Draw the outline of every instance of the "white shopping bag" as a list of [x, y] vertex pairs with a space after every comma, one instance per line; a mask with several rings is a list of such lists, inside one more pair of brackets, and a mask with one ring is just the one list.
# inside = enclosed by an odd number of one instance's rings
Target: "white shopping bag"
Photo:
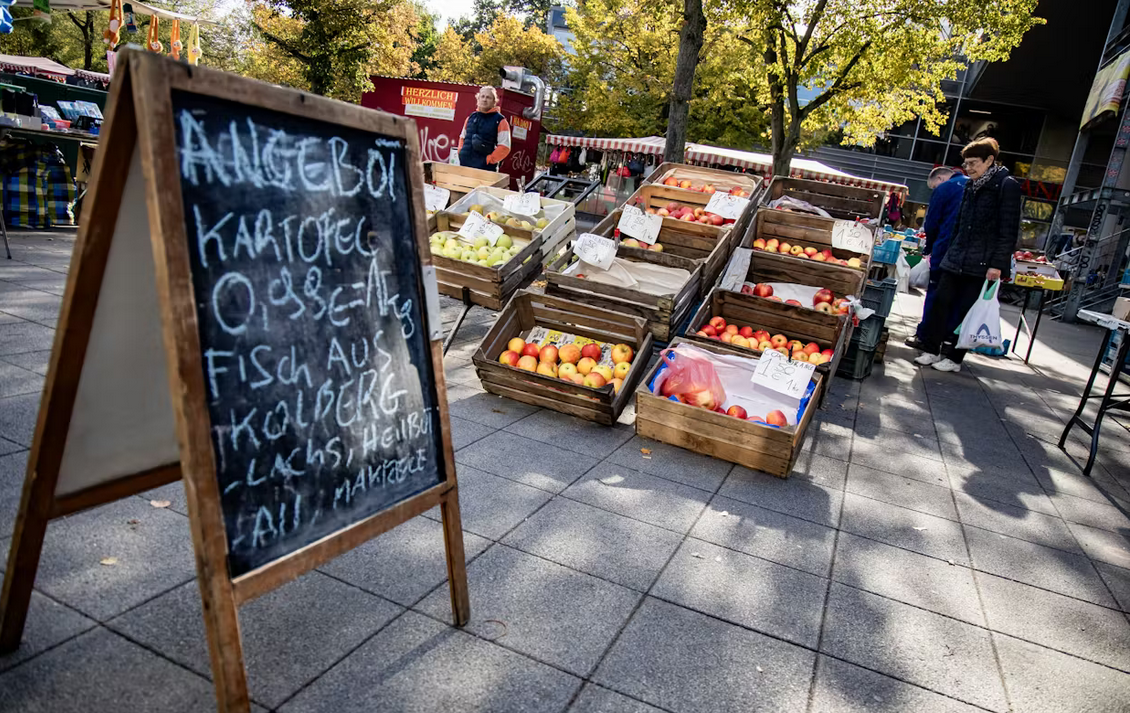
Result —
[[930, 256], [924, 256], [916, 265], [911, 268], [909, 280], [910, 287], [921, 289], [925, 289], [928, 287], [930, 274]]
[[989, 347], [994, 348], [1002, 346], [1002, 339], [1000, 326], [999, 303], [997, 297], [997, 291], [1000, 284], [999, 280], [991, 281], [986, 279], [978, 299], [969, 310], [958, 329], [957, 349], [973, 349], [979, 347]]
[[897, 292], [901, 293], [905, 293], [909, 291], [909, 284], [911, 268], [905, 257], [905, 253], [900, 248], [898, 255], [896, 264]]

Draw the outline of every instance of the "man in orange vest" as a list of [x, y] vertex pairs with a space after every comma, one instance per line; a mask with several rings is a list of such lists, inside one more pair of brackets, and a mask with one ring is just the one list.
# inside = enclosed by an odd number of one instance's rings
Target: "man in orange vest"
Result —
[[500, 163], [509, 155], [511, 148], [511, 131], [509, 123], [502, 115], [498, 105], [498, 97], [495, 88], [490, 86], [482, 86], [477, 96], [477, 110], [468, 117], [459, 139], [459, 162], [461, 166], [497, 171]]

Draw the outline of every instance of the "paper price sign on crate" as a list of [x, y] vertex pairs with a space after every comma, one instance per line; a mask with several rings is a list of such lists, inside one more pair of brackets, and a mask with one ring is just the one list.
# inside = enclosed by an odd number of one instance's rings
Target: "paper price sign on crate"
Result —
[[492, 246], [496, 244], [498, 238], [504, 234], [503, 228], [489, 221], [477, 212], [471, 212], [457, 233], [461, 236], [473, 240], [480, 237], [487, 239]]
[[815, 365], [790, 359], [775, 350], [768, 350], [762, 353], [752, 379], [755, 388], [767, 389], [796, 402], [798, 406], [813, 376]]
[[507, 196], [504, 201], [504, 208], [507, 212], [531, 217], [536, 215], [541, 209], [541, 195], [535, 192], [529, 192], [520, 194]]
[[427, 211], [433, 212], [445, 209], [448, 205], [450, 198], [450, 192], [448, 189], [424, 183], [424, 190], [425, 206]]
[[705, 208], [706, 212], [715, 214], [727, 219], [737, 220], [747, 208], [749, 203], [748, 199], [724, 193], [717, 192], [712, 194]]
[[843, 220], [835, 220], [832, 231], [832, 247], [870, 255], [874, 244], [874, 235], [869, 228], [855, 221]]
[[595, 266], [606, 271], [611, 266], [616, 255], [616, 245], [613, 240], [590, 233], [582, 233], [573, 244], [574, 254], [582, 261]]
[[633, 206], [624, 206], [617, 228], [621, 234], [634, 238], [650, 245], [655, 244], [662, 226], [663, 217], [656, 214], [647, 214]]

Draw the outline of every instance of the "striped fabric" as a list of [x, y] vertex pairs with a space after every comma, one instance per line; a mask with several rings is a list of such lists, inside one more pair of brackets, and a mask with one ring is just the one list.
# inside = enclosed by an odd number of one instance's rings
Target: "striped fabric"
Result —
[[0, 168], [4, 221], [11, 226], [33, 228], [48, 228], [54, 225], [74, 225], [74, 217], [72, 209], [76, 196], [76, 189], [69, 170], [57, 148], [48, 148], [21, 141], [8, 141], [0, 145]]

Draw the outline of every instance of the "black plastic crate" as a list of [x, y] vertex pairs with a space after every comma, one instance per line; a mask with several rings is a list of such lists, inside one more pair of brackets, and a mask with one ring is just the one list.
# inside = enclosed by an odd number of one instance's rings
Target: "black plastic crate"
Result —
[[860, 322], [853, 330], [850, 342], [853, 345], [857, 345], [861, 348], [874, 350], [877, 346], [881, 338], [885, 325], [885, 318], [875, 314]]
[[890, 314], [897, 290], [897, 278], [889, 277], [882, 280], [867, 280], [861, 301], [864, 306], [873, 309], [879, 317], [887, 318]]
[[836, 374], [840, 376], [855, 380], [865, 379], [871, 374], [875, 353], [875, 348], [865, 349], [854, 343], [849, 346], [841, 359]]

